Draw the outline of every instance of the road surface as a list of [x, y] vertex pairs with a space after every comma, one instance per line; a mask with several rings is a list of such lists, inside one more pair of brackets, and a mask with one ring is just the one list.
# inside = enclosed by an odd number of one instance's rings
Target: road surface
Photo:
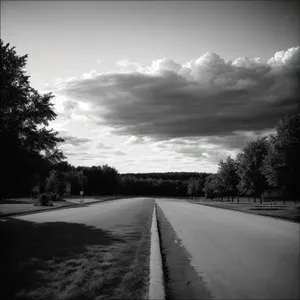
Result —
[[17, 217], [18, 219], [40, 223], [49, 222], [58, 222], [81, 223], [89, 226], [93, 226], [104, 230], [108, 230], [120, 235], [131, 231], [135, 224], [139, 224], [145, 217], [152, 213], [153, 209], [154, 199], [144, 198], [133, 198], [129, 199], [124, 199], [85, 206], [86, 207], [78, 207], [59, 210], [55, 210]]
[[[203, 278], [207, 288], [214, 299], [299, 299], [299, 268], [300, 264], [299, 257], [299, 224], [271, 218], [194, 204], [179, 200], [157, 199], [156, 202], [172, 226], [180, 241], [190, 255], [190, 262], [199, 276]], [[202, 295], [199, 295], [200, 300]]]

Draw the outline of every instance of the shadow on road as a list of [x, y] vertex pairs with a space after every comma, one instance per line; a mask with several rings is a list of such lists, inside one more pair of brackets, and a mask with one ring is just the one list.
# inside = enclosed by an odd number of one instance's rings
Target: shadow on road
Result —
[[101, 247], [105, 248], [115, 243], [121, 243], [124, 241], [119, 238], [114, 237], [110, 232], [82, 224], [61, 222], [37, 223], [12, 218], [0, 221], [0, 234], [1, 238], [0, 257], [0, 278], [1, 282], [0, 293], [0, 299], [16, 299], [16, 295], [18, 295], [17, 299], [29, 299], [27, 292], [48, 286], [49, 276], [57, 276], [56, 281], [58, 282], [66, 276], [65, 272], [77, 272], [79, 267], [75, 268], [77, 262], [83, 259], [89, 259], [84, 256], [88, 248], [98, 253]]

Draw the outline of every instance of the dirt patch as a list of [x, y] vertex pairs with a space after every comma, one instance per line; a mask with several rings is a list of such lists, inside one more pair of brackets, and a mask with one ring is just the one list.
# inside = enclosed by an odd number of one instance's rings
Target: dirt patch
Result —
[[161, 242], [161, 248], [163, 264], [163, 268], [165, 277], [166, 297], [168, 299], [212, 299], [212, 296], [207, 289], [203, 280], [197, 273], [194, 268], [190, 263], [190, 256], [186, 249], [183, 247], [174, 230], [158, 205], [157, 208], [158, 229]]

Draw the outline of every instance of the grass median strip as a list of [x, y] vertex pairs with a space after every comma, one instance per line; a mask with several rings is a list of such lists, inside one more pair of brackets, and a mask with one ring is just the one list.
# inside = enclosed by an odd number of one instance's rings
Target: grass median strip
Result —
[[1, 282], [0, 295], [1, 299], [83, 299], [87, 300], [118, 299], [142, 299], [146, 297], [148, 288], [149, 264], [149, 253], [151, 214], [141, 222], [137, 222], [127, 227], [123, 235], [116, 235], [111, 232], [82, 224], [61, 222], [45, 223], [35, 223], [17, 219], [8, 219], [0, 223], [2, 242], [1, 248], [0, 269]]

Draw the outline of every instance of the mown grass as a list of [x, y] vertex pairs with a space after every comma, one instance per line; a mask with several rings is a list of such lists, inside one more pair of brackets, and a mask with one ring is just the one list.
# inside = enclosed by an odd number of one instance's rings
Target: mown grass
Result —
[[15, 219], [8, 219], [0, 222], [0, 231], [2, 240], [0, 254], [0, 299], [54, 299], [73, 299], [97, 300], [112, 299], [141, 299], [146, 298], [148, 288], [150, 228], [151, 214], [142, 222], [133, 224], [124, 236], [117, 236], [108, 231], [82, 224], [60, 222], [50, 223], [36, 223]]
[[277, 204], [271, 207], [270, 203], [264, 202], [261, 206], [258, 201], [257, 203], [249, 202], [244, 199], [239, 203], [233, 202], [235, 203], [229, 202], [224, 200], [224, 202], [208, 200], [206, 199], [200, 199], [198, 200], [185, 200], [191, 203], [221, 208], [239, 211], [266, 216], [284, 219], [300, 223], [300, 213], [299, 204], [295, 206], [294, 202], [286, 202], [286, 205], [280, 204], [276, 200]]

